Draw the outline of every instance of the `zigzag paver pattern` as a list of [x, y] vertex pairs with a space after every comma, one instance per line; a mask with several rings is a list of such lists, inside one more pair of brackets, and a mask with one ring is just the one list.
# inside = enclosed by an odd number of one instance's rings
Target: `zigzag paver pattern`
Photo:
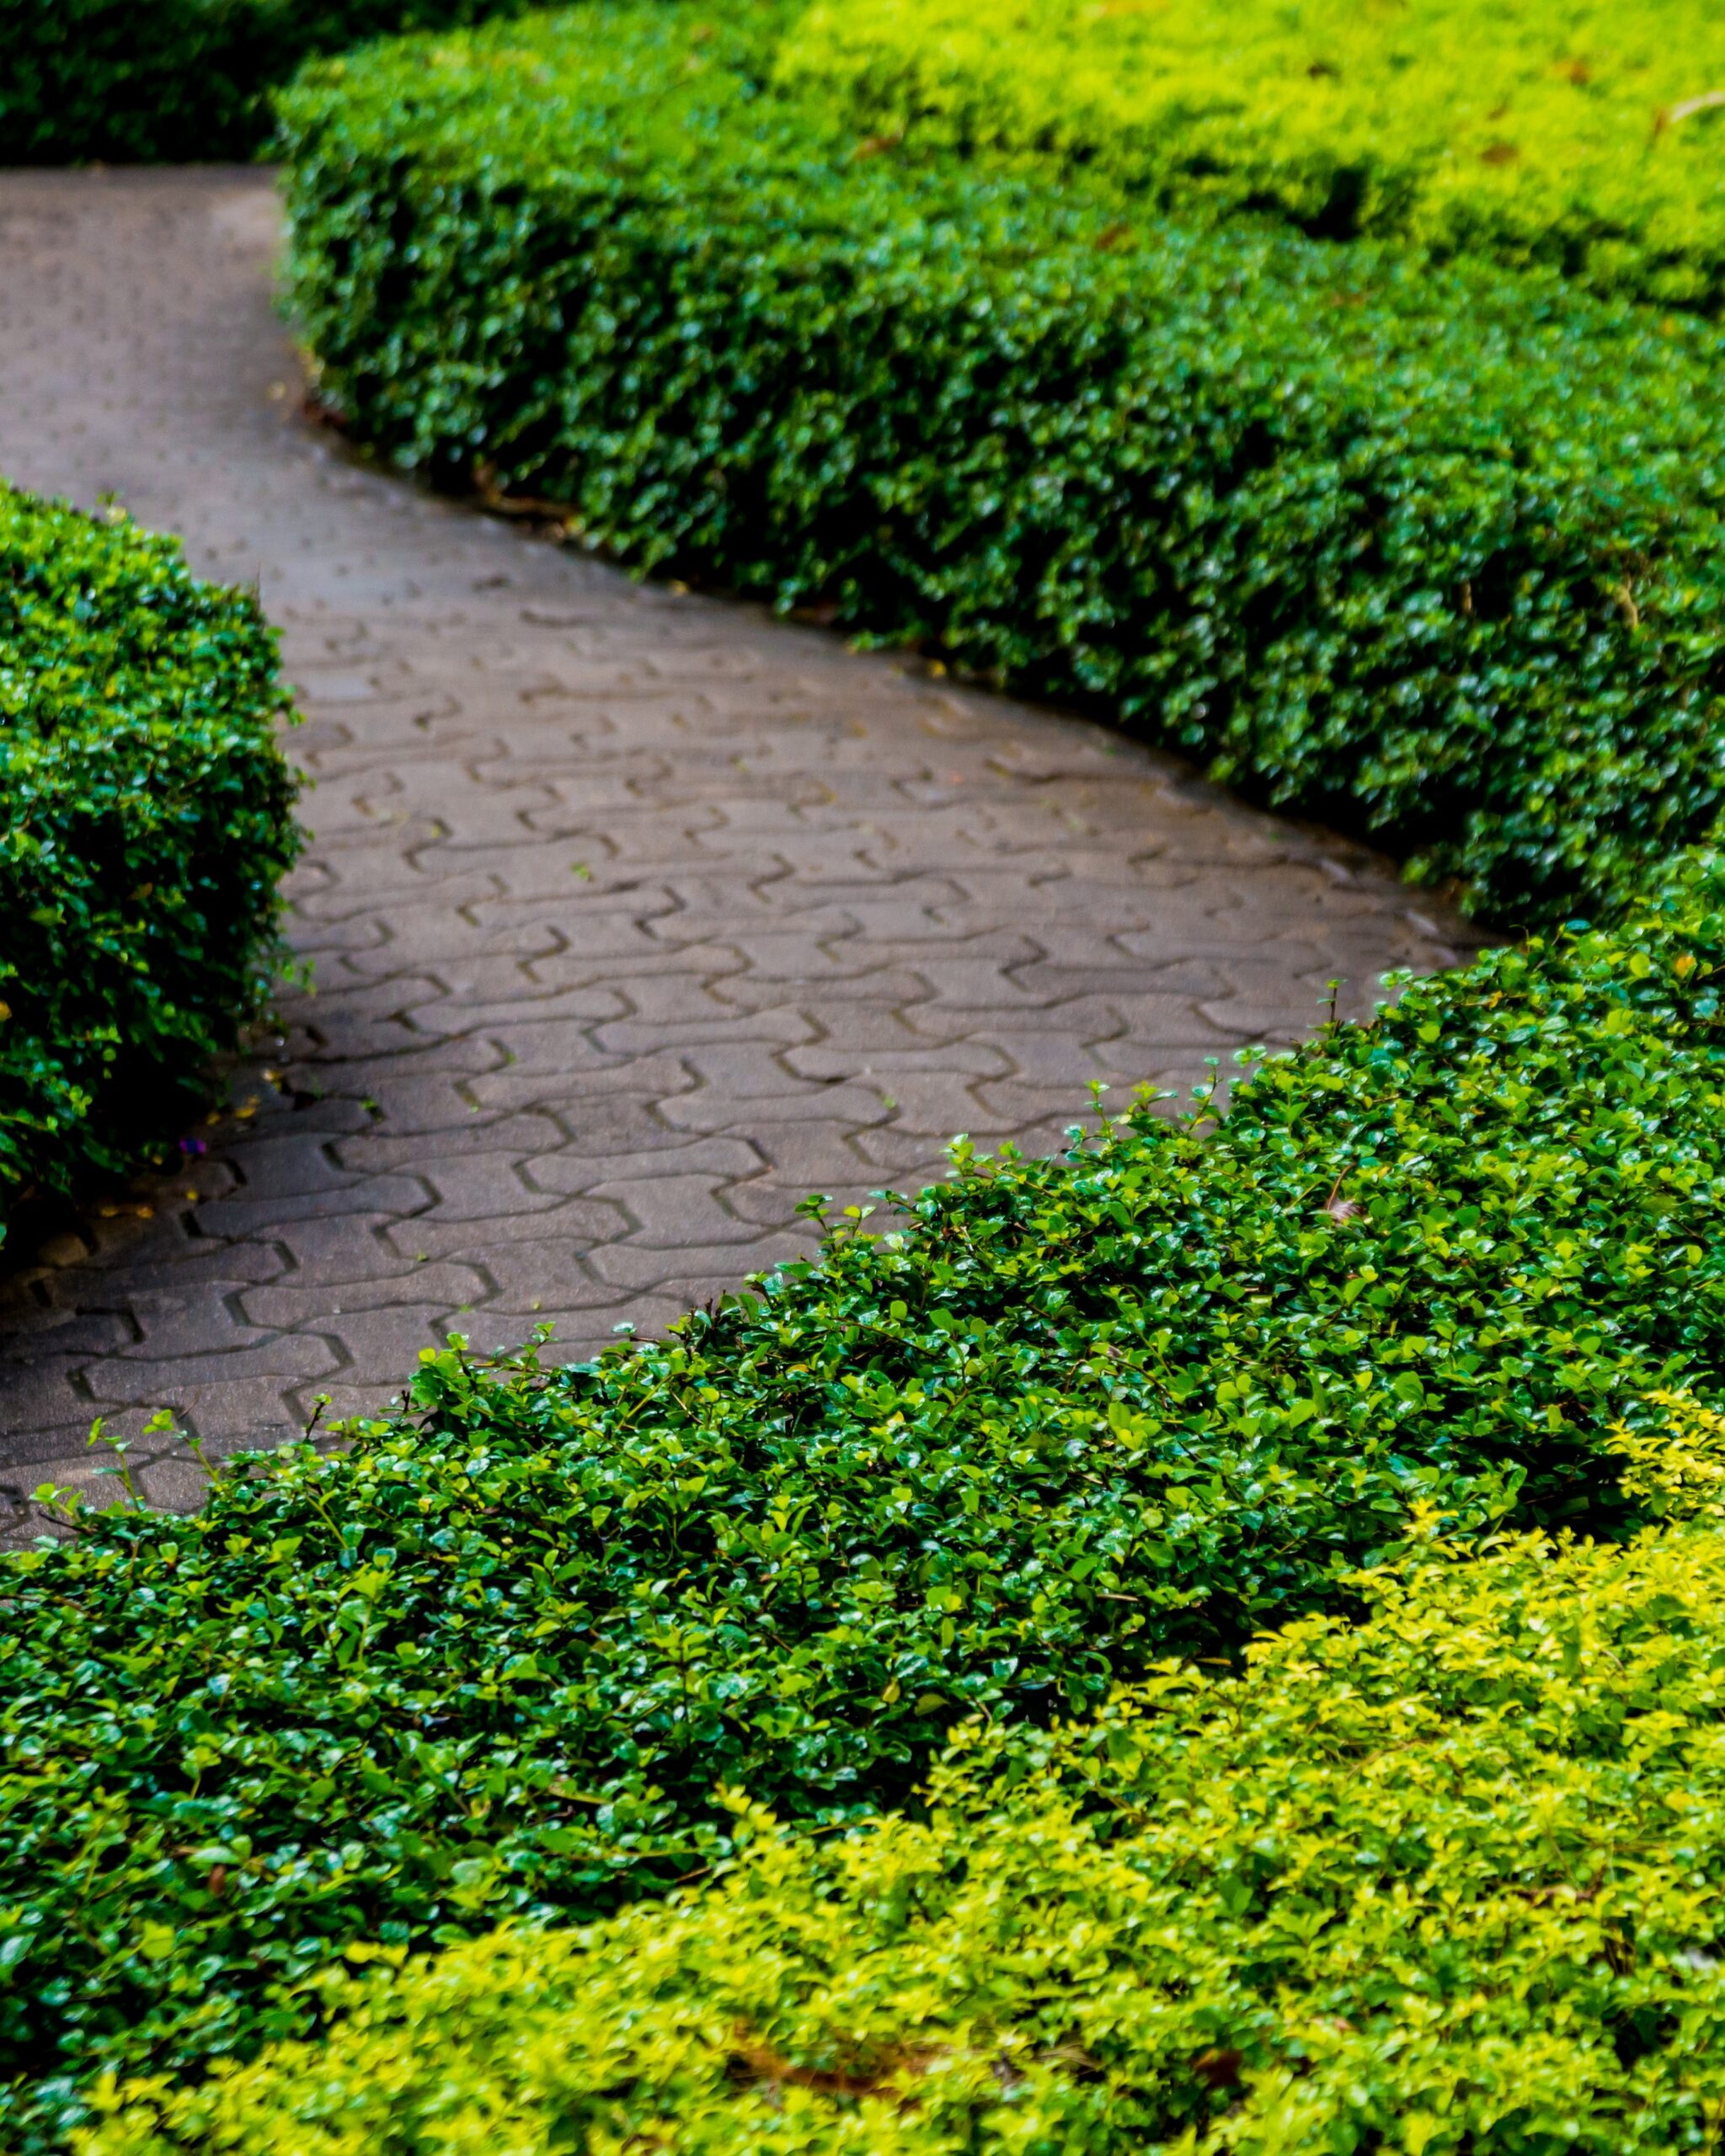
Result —
[[[0, 176], [0, 472], [87, 504], [112, 492], [146, 522], [182, 531], [201, 571], [259, 582], [307, 714], [289, 750], [316, 782], [303, 807], [312, 843], [291, 886], [292, 942], [315, 965], [316, 993], [286, 996], [286, 1045], [244, 1064], [194, 1166], [95, 1202], [34, 1250], [13, 1246], [0, 1295], [0, 1476], [12, 1489], [85, 1479], [91, 1416], [128, 1432], [164, 1405], [216, 1448], [280, 1439], [331, 1395], [334, 1413], [377, 1407], [451, 1326], [490, 1348], [547, 1321], [572, 1354], [630, 1320], [644, 1332], [810, 1241], [795, 1203], [810, 1188], [846, 1203], [938, 1175], [949, 1134], [1049, 1150], [1088, 1112], [1088, 1084], [1190, 1086], [1241, 1045], [1306, 1032], [1332, 975], [1357, 1009], [1386, 969], [1450, 964], [1470, 941], [1459, 923], [1357, 848], [1247, 808], [1103, 728], [970, 692], [747, 608], [652, 587], [364, 467], [298, 417], [296, 360], [269, 298], [278, 220], [267, 174], [212, 171]], [[145, 1486], [165, 1503], [195, 1497], [195, 1471], [174, 1454], [146, 1454]]]

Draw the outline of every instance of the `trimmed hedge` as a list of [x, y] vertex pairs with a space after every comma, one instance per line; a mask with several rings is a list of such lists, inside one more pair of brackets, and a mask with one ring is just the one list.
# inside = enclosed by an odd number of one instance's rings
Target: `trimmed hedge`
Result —
[[1103, 708], [1260, 798], [1365, 830], [1428, 878], [1458, 878], [1486, 915], [1524, 924], [1627, 901], [1648, 862], [1706, 832], [1725, 798], [1725, 552], [1719, 519], [1725, 469], [1712, 330], [1597, 303], [1561, 284], [1270, 232], [1158, 224], [1118, 192], [1048, 189], [988, 163], [906, 166], [804, 104], [760, 90], [774, 49], [768, 15], [725, 27], [666, 5], [599, 7], [443, 42], [380, 48], [317, 72], [287, 97], [295, 296], [331, 403], [401, 467], [569, 503], [569, 534], [633, 562], [829, 610], [839, 625], [879, 640], [923, 640], [977, 675]]
[[1631, 9], [1590, 0], [1419, 0], [1392, 8], [1365, 8], [1355, 0], [1188, 0], [1182, 7], [1094, 6], [1081, 0], [816, 0], [785, 41], [782, 80], [843, 102], [858, 132], [904, 136], [913, 147], [1013, 148], [1110, 169], [1157, 205], [1207, 214], [1268, 212], [1329, 239], [1373, 235], [1407, 240], [1440, 256], [1475, 251], [1517, 266], [1542, 263], [1608, 294], [1716, 312], [1725, 297], [1725, 196], [1718, 176], [1725, 25], [1689, 0], [1644, 0]]
[[[1088, 1721], [1047, 1736], [971, 1728], [935, 1777], [927, 1818], [874, 1821], [835, 1847], [738, 1810], [753, 1844], [723, 1882], [583, 1933], [505, 1932], [371, 1979], [330, 1975], [323, 1998], [343, 2015], [323, 2046], [288, 2045], [200, 2089], [108, 2088], [85, 2156], [419, 2156], [419, 2152], [674, 2148], [686, 2156], [956, 2156], [956, 2152], [1085, 2151], [1091, 2156], [1354, 2156], [1363, 2148], [1432, 2156], [1609, 2155], [1712, 2148], [1725, 2089], [1725, 1991], [1717, 1914], [1725, 1883], [1725, 1542], [1716, 1527], [1647, 1533], [1623, 1549], [1519, 1537], [1471, 1563], [1429, 1542], [1362, 1582], [1372, 1608], [1361, 1625], [1315, 1617], [1256, 1643], [1239, 1678], [1169, 1666]], [[1717, 1476], [1717, 1422], [1701, 1446]]]
[[124, 1173], [200, 1100], [209, 1057], [233, 1045], [238, 1021], [258, 1008], [275, 964], [276, 885], [300, 843], [291, 812], [296, 788], [275, 741], [274, 724], [287, 706], [274, 637], [250, 594], [214, 587], [189, 573], [176, 542], [142, 531], [117, 514], [95, 518], [0, 487], [0, 1234], [21, 1194], [67, 1192], [89, 1175]]
[[522, 0], [8, 0], [0, 13], [0, 166], [97, 160], [181, 162], [249, 157], [272, 132], [267, 93], [286, 80], [308, 56], [337, 51], [377, 35], [470, 23]]
[[1612, 1428], [1661, 1385], [1717, 1394], [1725, 1374], [1725, 862], [1706, 859], [1623, 933], [1579, 933], [1410, 987], [1397, 1008], [1263, 1065], [1214, 1130], [1135, 1108], [1060, 1162], [971, 1157], [884, 1237], [846, 1236], [659, 1344], [626, 1343], [567, 1370], [427, 1351], [406, 1416], [349, 1427], [344, 1452], [293, 1449], [234, 1466], [192, 1519], [109, 1512], [8, 1565], [0, 1588], [0, 2074], [8, 2146], [57, 2147], [99, 2071], [182, 2074], [315, 2024], [314, 1972], [355, 1941], [417, 1951], [520, 1919], [590, 1918], [686, 1877], [729, 1849], [724, 1782], [804, 1823], [906, 1798], [954, 1723], [979, 1713], [1006, 1724], [1092, 1709], [1173, 1652], [1226, 1658], [1263, 1623], [1356, 1602], [1352, 1567], [1392, 1557], [1422, 1505], [1461, 1535], [1511, 1523], [1632, 1525], [1648, 1502], [1621, 1496]]

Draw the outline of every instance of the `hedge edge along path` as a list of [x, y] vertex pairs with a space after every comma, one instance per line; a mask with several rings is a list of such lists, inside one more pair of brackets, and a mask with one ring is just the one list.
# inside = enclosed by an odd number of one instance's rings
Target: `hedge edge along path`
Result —
[[810, 100], [767, 93], [771, 18], [718, 31], [697, 10], [606, 6], [438, 42], [385, 47], [316, 72], [286, 100], [295, 296], [331, 403], [400, 466], [569, 503], [571, 533], [633, 562], [825, 609], [853, 633], [921, 642], [982, 676], [1107, 711], [1262, 798], [1364, 830], [1428, 878], [1456, 877], [1486, 916], [1520, 923], [1625, 903], [1650, 863], [1707, 830], [1721, 803], [1725, 569], [1718, 514], [1725, 467], [1709, 330], [1596, 303], [1562, 284], [1260, 231], [1158, 225], [1123, 195], [1049, 187], [984, 162], [908, 165]]
[[803, 1824], [905, 1801], [958, 1720], [1033, 1723], [1089, 1709], [1172, 1652], [1227, 1658], [1263, 1624], [1356, 1603], [1349, 1568], [1393, 1554], [1417, 1506], [1465, 1536], [1497, 1522], [1606, 1527], [1628, 1521], [1610, 1433], [1662, 1386], [1718, 1396], [1725, 1349], [1725, 1065], [1717, 1043], [1725, 960], [1725, 883], [1708, 858], [1623, 931], [1567, 937], [1411, 987], [1397, 1009], [1264, 1065], [1213, 1132], [1135, 1112], [1061, 1161], [959, 1159], [891, 1235], [844, 1238], [661, 1343], [625, 1344], [566, 1370], [429, 1351], [403, 1417], [350, 1427], [340, 1454], [297, 1448], [242, 1462], [192, 1519], [112, 1512], [5, 1567], [0, 1614], [0, 2066], [9, 2145], [60, 2148], [99, 2072], [187, 2073], [318, 2025], [309, 1978], [356, 1940], [413, 1950], [451, 1944], [508, 1919], [579, 1920], [665, 1888], [729, 1853], [728, 1782]]
[[92, 1176], [123, 1174], [190, 1114], [206, 1088], [210, 1058], [233, 1046], [238, 1023], [261, 1006], [278, 963], [276, 886], [301, 843], [291, 814], [295, 788], [274, 734], [288, 706], [274, 637], [251, 594], [218, 588], [190, 574], [175, 542], [0, 487], [0, 918], [7, 926], [0, 973], [0, 1225], [27, 1192], [67, 1193]]

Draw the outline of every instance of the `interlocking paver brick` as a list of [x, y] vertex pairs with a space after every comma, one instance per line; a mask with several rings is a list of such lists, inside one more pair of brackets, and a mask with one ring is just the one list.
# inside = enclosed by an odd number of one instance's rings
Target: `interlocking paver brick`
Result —
[[224, 1239], [276, 1239], [288, 1223], [309, 1218], [325, 1218], [341, 1212], [369, 1213], [382, 1209], [401, 1219], [419, 1214], [436, 1202], [436, 1193], [421, 1179], [400, 1174], [361, 1177], [334, 1187], [292, 1195], [253, 1198], [243, 1183], [239, 1192], [200, 1209], [200, 1233]]
[[197, 1366], [208, 1378], [226, 1382], [252, 1379], [288, 1380], [321, 1376], [341, 1366], [342, 1355], [330, 1342], [307, 1331], [272, 1334], [256, 1344], [227, 1346], [221, 1337], [222, 1327], [212, 1322], [204, 1334], [202, 1352], [189, 1342], [184, 1349], [163, 1358], [142, 1354], [101, 1357], [85, 1364], [81, 1375], [96, 1404], [131, 1405], [165, 1398]]
[[739, 1219], [724, 1200], [733, 1185], [726, 1177], [694, 1174], [611, 1179], [595, 1186], [591, 1194], [620, 1205], [636, 1224], [627, 1241], [637, 1247], [681, 1251], [694, 1246], [755, 1240], [759, 1226]]
[[[268, 288], [279, 227], [267, 173], [213, 170], [0, 174], [0, 468], [25, 485], [91, 504], [111, 491], [147, 522], [181, 531], [200, 571], [260, 584], [307, 718], [287, 750], [317, 784], [303, 803], [312, 845], [287, 883], [290, 936], [316, 979], [283, 995], [283, 1034], [232, 1074], [233, 1114], [186, 1134], [208, 1149], [180, 1168], [24, 1226], [0, 1288], [0, 1501], [42, 1479], [102, 1489], [82, 1439], [99, 1407], [128, 1437], [165, 1405], [218, 1450], [299, 1433], [327, 1393], [332, 1414], [378, 1411], [451, 1325], [494, 1348], [547, 1321], [566, 1353], [590, 1352], [622, 1323], [649, 1331], [812, 1241], [796, 1203], [814, 1188], [845, 1204], [937, 1172], [954, 1129], [1052, 1149], [1089, 1112], [1088, 1080], [1190, 1087], [1239, 1040], [1296, 1038], [1333, 974], [1358, 1009], [1386, 968], [1446, 965], [1470, 947], [1464, 927], [1346, 841], [1245, 809], [1180, 766], [1095, 726], [1003, 702], [745, 608], [648, 587], [360, 464], [298, 416], [297, 364]], [[133, 1456], [158, 1502], [194, 1502], [197, 1475], [155, 1439]]]
[[[404, 1296], [420, 1305], [446, 1310], [483, 1301], [489, 1289], [486, 1275], [478, 1267], [448, 1262], [419, 1264], [403, 1258], [383, 1245], [374, 1243], [370, 1252], [371, 1268], [330, 1292], [329, 1283], [296, 1273], [290, 1278], [243, 1291], [238, 1299], [248, 1318], [259, 1326], [280, 1329], [355, 1317], [381, 1306], [401, 1306]], [[340, 1337], [350, 1345], [349, 1328], [343, 1326]]]
[[393, 1224], [387, 1233], [392, 1249], [419, 1262], [449, 1257], [493, 1269], [491, 1253], [502, 1251], [513, 1242], [559, 1238], [581, 1253], [617, 1239], [628, 1231], [628, 1220], [621, 1209], [596, 1200], [577, 1199], [554, 1203], [541, 1195], [535, 1203], [522, 1181], [523, 1204], [507, 1212], [473, 1217], [434, 1218], [430, 1214]]
[[610, 1244], [592, 1252], [587, 1262], [594, 1276], [616, 1289], [638, 1293], [657, 1288], [675, 1288], [685, 1309], [741, 1284], [745, 1276], [798, 1256], [807, 1256], [813, 1247], [810, 1234], [778, 1233], [757, 1234], [752, 1241], [727, 1241], [671, 1251], [625, 1242]]
[[524, 1171], [536, 1187], [579, 1195], [596, 1188], [601, 1180], [634, 1182], [654, 1177], [700, 1174], [727, 1183], [760, 1174], [766, 1166], [760, 1150], [744, 1138], [720, 1136], [692, 1139], [662, 1131], [663, 1143], [655, 1148], [628, 1154], [583, 1152], [573, 1147], [533, 1160]]

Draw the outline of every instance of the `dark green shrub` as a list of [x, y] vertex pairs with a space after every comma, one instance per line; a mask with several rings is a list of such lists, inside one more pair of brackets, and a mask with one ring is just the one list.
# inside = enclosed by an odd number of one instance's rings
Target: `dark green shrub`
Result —
[[237, 1022], [258, 1006], [275, 961], [275, 883], [296, 852], [292, 782], [273, 737], [286, 701], [273, 637], [249, 594], [215, 588], [189, 573], [176, 544], [116, 519], [96, 519], [0, 488], [0, 1224], [24, 1190], [66, 1192], [88, 1174], [125, 1171], [141, 1146], [170, 1133], [198, 1098], [210, 1056], [232, 1045]]
[[400, 465], [568, 501], [573, 533], [624, 558], [833, 610], [839, 624], [886, 639], [932, 639], [964, 668], [1052, 696], [1082, 696], [1265, 798], [1364, 829], [1429, 877], [1459, 876], [1486, 912], [1520, 923], [1626, 897], [1648, 861], [1707, 829], [1721, 802], [1724, 472], [1711, 329], [1605, 307], [1562, 285], [1255, 230], [1204, 231], [1154, 221], [1120, 195], [1052, 190], [983, 163], [904, 166], [890, 149], [830, 131], [820, 108], [759, 91], [772, 48], [764, 17], [719, 34], [686, 8], [599, 7], [449, 42], [385, 47], [327, 70], [288, 97], [294, 291], [332, 403]]
[[1616, 2156], [1710, 2147], [1725, 2067], [1725, 1982], [1716, 1949], [1725, 1869], [1725, 1751], [1717, 1673], [1725, 1652], [1725, 1540], [1713, 1524], [1645, 1533], [1623, 1549], [1521, 1537], [1471, 1563], [1425, 1545], [1373, 1577], [1367, 1620], [1310, 1620], [1260, 1641], [1237, 1678], [1171, 1668], [1054, 1736], [972, 1727], [936, 1775], [927, 1817], [881, 1819], [836, 1844], [755, 1828], [753, 1846], [726, 1879], [582, 1933], [505, 1930], [380, 1977], [328, 1980], [326, 2000], [345, 2010], [324, 2045], [287, 2044], [238, 2073], [191, 2090], [133, 2085], [88, 2144], [88, 2156], [243, 2150], [246, 2156], [414, 2156], [491, 2147], [505, 2120], [510, 2156], [644, 2146], [708, 2156], [939, 2156], [1081, 2149], [1089, 2156], [1352, 2156], [1365, 2148], [1449, 2156]]
[[106, 161], [189, 161], [249, 157], [272, 130], [266, 94], [310, 55], [338, 51], [371, 36], [475, 21], [521, 0], [8, 0], [0, 13], [0, 165]]
[[177, 2073], [312, 2025], [308, 1976], [355, 1940], [408, 1948], [450, 1942], [508, 1917], [590, 1916], [692, 1873], [725, 1848], [724, 1781], [800, 1820], [905, 1798], [957, 1719], [1037, 1720], [1094, 1705], [1173, 1652], [1227, 1658], [1264, 1621], [1351, 1603], [1347, 1569], [1392, 1554], [1419, 1504], [1466, 1534], [1489, 1522], [1608, 1524], [1622, 1517], [1611, 1426], [1662, 1385], [1717, 1393], [1725, 1374], [1725, 868], [1710, 860], [1630, 928], [1502, 953], [1259, 1070], [1211, 1134], [1136, 1110], [1060, 1161], [959, 1160], [889, 1235], [845, 1239], [659, 1345], [624, 1345], [566, 1371], [427, 1352], [406, 1417], [351, 1428], [345, 1453], [293, 1449], [238, 1467], [194, 1519], [108, 1513], [7, 1568], [0, 1616], [0, 2076], [16, 2076], [12, 2142], [45, 2147], [95, 2069]]

